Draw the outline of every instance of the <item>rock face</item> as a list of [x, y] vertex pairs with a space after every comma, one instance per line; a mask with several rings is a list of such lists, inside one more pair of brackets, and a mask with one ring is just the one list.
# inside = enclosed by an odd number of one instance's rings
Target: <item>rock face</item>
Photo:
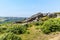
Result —
[[43, 17], [43, 14], [42, 13], [38, 13], [38, 14], [33, 15], [26, 20], [26, 22], [30, 22], [34, 20], [36, 20], [36, 21], [41, 17]]
[[57, 14], [57, 18], [60, 18], [60, 12], [54, 14]]
[[[33, 15], [26, 20], [24, 21], [26, 22], [37, 21], [39, 21], [39, 17], [40, 18], [48, 16], [50, 18], [56, 18], [58, 16], [60, 17], [60, 14], [59, 16], [60, 13], [43, 13], [40, 12], [38, 13], [34, 15]], [[58, 14], [58, 15], [57, 15], [57, 14]]]
[[31, 17], [24, 21], [28, 22], [35, 21], [39, 21], [39, 17], [40, 18], [44, 17], [48, 15], [48, 13], [45, 14], [44, 12], [44, 14], [40, 12], [41, 13], [38, 13], [34, 15], [31, 16]]
[[57, 14], [53, 13], [51, 13], [47, 15], [49, 18], [56, 18], [57, 16]]

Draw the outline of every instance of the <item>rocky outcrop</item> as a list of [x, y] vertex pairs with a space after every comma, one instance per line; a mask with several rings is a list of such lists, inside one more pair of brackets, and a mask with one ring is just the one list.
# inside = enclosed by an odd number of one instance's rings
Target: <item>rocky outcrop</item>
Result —
[[44, 17], [48, 15], [48, 13], [42, 13], [40, 12], [38, 13], [34, 15], [33, 15], [26, 20], [24, 21], [26, 22], [37, 21], [39, 21], [39, 17], [40, 18]]
[[43, 14], [42, 13], [38, 13], [34, 15], [33, 15], [26, 20], [24, 21], [29, 22], [30, 22], [34, 20], [37, 20], [41, 17], [43, 17]]
[[[39, 17], [40, 18], [48, 16], [49, 18], [53, 18], [57, 17], [57, 13], [42, 13], [40, 12], [38, 13], [34, 15], [33, 15], [27, 19], [23, 21], [26, 22], [30, 22], [35, 21], [39, 21]], [[23, 23], [21, 22], [16, 22], [19, 23]]]
[[39, 21], [39, 17], [40, 18], [48, 16], [50, 18], [56, 18], [57, 17], [57, 13], [42, 13], [40, 12], [38, 13], [34, 15], [33, 15], [26, 20], [24, 21], [26, 22], [30, 22], [36, 20], [34, 21]]

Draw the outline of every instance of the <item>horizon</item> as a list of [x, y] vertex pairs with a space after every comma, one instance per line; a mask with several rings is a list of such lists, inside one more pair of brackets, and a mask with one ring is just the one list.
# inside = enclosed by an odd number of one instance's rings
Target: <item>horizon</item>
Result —
[[0, 0], [0, 16], [3, 17], [30, 17], [30, 16], [39, 12], [45, 13], [50, 12], [60, 12], [60, 0]]

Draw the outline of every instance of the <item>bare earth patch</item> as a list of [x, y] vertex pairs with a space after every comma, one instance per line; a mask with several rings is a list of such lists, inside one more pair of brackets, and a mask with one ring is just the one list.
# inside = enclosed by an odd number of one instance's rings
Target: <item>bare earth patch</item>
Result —
[[48, 40], [60, 40], [60, 33], [58, 34], [54, 37]]

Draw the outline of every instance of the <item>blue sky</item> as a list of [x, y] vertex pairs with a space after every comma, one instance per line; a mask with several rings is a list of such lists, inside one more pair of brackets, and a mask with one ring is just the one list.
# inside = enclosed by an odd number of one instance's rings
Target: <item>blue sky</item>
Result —
[[59, 12], [60, 10], [60, 0], [0, 0], [0, 16], [4, 16], [7, 17], [5, 16], [18, 17], [28, 17], [36, 13], [41, 12]]

